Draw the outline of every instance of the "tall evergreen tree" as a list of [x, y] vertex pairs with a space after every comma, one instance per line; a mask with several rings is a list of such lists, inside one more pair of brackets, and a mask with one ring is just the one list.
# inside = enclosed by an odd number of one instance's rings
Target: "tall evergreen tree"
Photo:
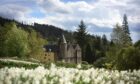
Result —
[[130, 33], [127, 19], [127, 15], [125, 14], [124, 14], [122, 26], [124, 33], [123, 37], [124, 35], [124, 44], [128, 43], [126, 44], [131, 45], [133, 43], [131, 42], [132, 40], [130, 36]]
[[111, 38], [112, 38], [112, 40], [115, 44], [119, 44], [120, 46], [125, 47], [130, 46], [132, 44], [130, 34], [128, 25], [126, 13], [123, 18], [123, 24], [124, 25], [120, 26], [117, 24], [113, 30]]
[[122, 26], [125, 33], [130, 34], [129, 29], [127, 18], [127, 16], [128, 15], [124, 14], [123, 19], [123, 25]]
[[86, 37], [87, 33], [86, 30], [86, 26], [84, 22], [82, 21], [81, 21], [79, 26], [78, 27], [75, 38], [78, 44], [79, 44], [82, 49], [82, 60], [84, 60], [84, 53], [85, 55], [84, 51], [85, 53], [85, 47], [87, 43], [87, 38]]

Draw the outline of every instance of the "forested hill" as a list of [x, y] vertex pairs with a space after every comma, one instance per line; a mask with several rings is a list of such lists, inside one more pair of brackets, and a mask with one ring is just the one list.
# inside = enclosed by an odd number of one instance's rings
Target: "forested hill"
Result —
[[42, 38], [46, 38], [47, 40], [52, 42], [53, 40], [55, 42], [59, 37], [60, 39], [60, 37], [62, 33], [67, 37], [65, 38], [70, 39], [72, 37], [70, 32], [67, 31], [57, 27], [53, 26], [54, 25], [42, 24], [34, 23], [34, 25], [29, 25], [18, 22], [14, 20], [7, 19], [2, 17], [0, 17], [0, 25], [3, 25], [8, 22], [15, 22], [17, 25], [18, 26], [22, 28], [23, 28], [28, 31], [30, 29], [28, 28], [33, 28], [34, 29], [38, 32], [44, 37]]

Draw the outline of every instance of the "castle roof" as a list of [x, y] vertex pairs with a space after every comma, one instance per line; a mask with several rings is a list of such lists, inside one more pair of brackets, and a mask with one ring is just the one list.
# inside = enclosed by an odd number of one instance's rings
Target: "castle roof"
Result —
[[67, 43], [65, 38], [64, 34], [62, 34], [62, 38], [60, 39], [62, 39], [62, 43]]
[[51, 52], [58, 52], [59, 50], [59, 49], [58, 45], [46, 45], [43, 47], [47, 50], [45, 51], [50, 51], [51, 49]]
[[71, 49], [69, 48], [73, 49], [71, 48], [79, 50], [80, 48], [81, 47], [77, 44], [68, 44], [67, 49]]

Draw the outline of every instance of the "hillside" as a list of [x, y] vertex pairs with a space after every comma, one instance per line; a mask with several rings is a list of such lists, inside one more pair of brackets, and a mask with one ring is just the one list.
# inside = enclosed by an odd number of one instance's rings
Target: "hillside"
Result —
[[7, 19], [2, 17], [0, 17], [0, 25], [3, 25], [8, 22], [14, 22], [18, 25], [17, 26], [24, 28], [24, 30], [25, 30], [29, 31], [30, 27], [32, 29], [34, 29], [38, 32], [43, 36], [43, 38], [47, 39], [49, 42], [53, 42], [57, 41], [57, 40], [61, 35], [63, 33], [69, 41], [71, 37], [72, 39], [72, 37], [71, 33], [58, 27], [52, 26], [54, 25], [42, 24], [34, 23], [34, 25], [30, 25], [21, 23], [14, 20]]

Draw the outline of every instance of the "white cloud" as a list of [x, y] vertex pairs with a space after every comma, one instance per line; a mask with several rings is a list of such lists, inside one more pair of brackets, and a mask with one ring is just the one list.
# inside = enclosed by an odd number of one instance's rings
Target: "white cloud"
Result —
[[68, 8], [64, 3], [59, 1], [60, 0], [41, 0], [40, 3], [38, 3], [40, 7], [41, 8], [45, 11], [47, 12], [45, 13], [51, 13], [49, 12], [56, 13], [69, 13], [70, 12], [70, 8], [69, 10]]
[[[43, 13], [47, 14], [46, 15], [42, 20], [47, 19], [48, 22], [52, 22], [52, 25], [54, 21], [57, 21], [58, 23], [59, 24], [70, 21], [70, 22], [74, 21], [78, 21], [82, 19], [83, 19], [89, 23], [95, 24], [95, 25], [103, 27], [103, 26], [108, 27], [113, 27], [111, 26], [118, 22], [121, 23], [121, 17], [123, 13], [132, 11], [133, 8], [135, 10], [133, 14], [133, 12], [131, 12], [129, 20], [130, 22], [134, 22], [136, 23], [140, 22], [139, 17], [139, 15], [134, 13], [139, 13], [140, 13], [140, 10], [137, 9], [135, 4], [131, 4], [130, 2], [136, 2], [136, 0], [99, 0], [95, 2], [94, 0], [93, 2], [91, 1], [90, 3], [85, 1], [78, 1], [74, 2], [70, 1], [66, 3], [59, 0], [31, 0], [34, 1]], [[1, 15], [3, 15], [7, 16], [9, 14], [11, 17], [21, 18], [23, 20], [21, 17], [28, 18], [30, 18], [26, 16], [28, 16], [27, 7], [21, 6], [20, 6], [17, 4], [10, 4], [13, 6], [1, 5], [0, 7], [1, 7], [0, 11]], [[7, 9], [5, 10], [1, 10], [5, 8]], [[14, 2], [17, 1], [15, 0], [14, 0]], [[30, 9], [29, 6], [28, 9]], [[132, 15], [136, 14], [135, 15], [135, 16]], [[33, 19], [32, 16], [31, 18]], [[12, 2], [13, 0], [12, 1], [9, 2]], [[128, 5], [129, 3], [129, 7]], [[5, 14], [7, 13], [7, 15]], [[135, 6], [135, 9], [134, 8]], [[8, 13], [7, 12], [8, 11]]]
[[[90, 29], [97, 27], [96, 30], [95, 32], [93, 31], [91, 32], [96, 33], [103, 32], [106, 30], [104, 29], [111, 29], [117, 23], [122, 23], [122, 17], [125, 12], [128, 16], [128, 22], [132, 24], [140, 23], [140, 8], [139, 10], [140, 4], [139, 6], [140, 2], [136, 0], [99, 0], [95, 1], [90, 0], [90, 2], [82, 1], [84, 0], [80, 1], [72, 2], [74, 1], [63, 2], [60, 0], [31, 0], [30, 3], [35, 5], [31, 7], [29, 6], [23, 6], [26, 4], [22, 3], [24, 5], [20, 5], [20, 1], [17, 0], [19, 3], [14, 4], [10, 2], [14, 1], [15, 2], [17, 1], [15, 0], [10, 0], [12, 1], [7, 0], [6, 0], [4, 5], [0, 5], [0, 15], [6, 17], [14, 19], [21, 21], [27, 22], [25, 23], [30, 23], [37, 22], [43, 24], [49, 24], [53, 25], [69, 30], [75, 30], [78, 25], [80, 21], [80, 20], [84, 20], [88, 27], [90, 26], [91, 27], [87, 29], [91, 33]], [[41, 12], [45, 14], [45, 16], [41, 18], [36, 18], [29, 15], [32, 12], [36, 10], [37, 7]], [[98, 29], [100, 31], [96, 32]]]
[[[110, 1], [112, 0], [101, 0], [94, 4], [91, 4], [84, 1], [70, 2], [65, 3], [60, 1], [61, 0], [47, 0], [45, 1], [46, 0], [42, 1], [43, 2], [39, 4], [44, 10], [45, 12], [46, 10], [46, 16], [49, 16], [45, 19], [48, 19], [50, 22], [55, 22], [57, 21], [59, 26], [62, 22], [62, 26], [63, 25], [69, 21], [71, 22], [72, 21], [81, 21], [79, 20], [84, 19], [87, 23], [91, 23], [101, 27], [107, 27], [112, 28], [114, 24], [115, 25], [118, 21], [119, 24], [121, 21], [121, 16], [119, 12], [120, 11], [116, 9], [114, 10], [111, 8], [109, 8], [109, 5], [113, 3], [114, 5], [115, 3], [118, 7], [118, 5], [116, 0]], [[126, 5], [124, 4], [120, 4], [119, 2], [119, 5]], [[63, 26], [66, 27], [67, 29], [67, 26]], [[72, 26], [74, 26], [73, 23]], [[51, 23], [53, 24], [55, 24], [53, 23]], [[57, 24], [56, 22], [55, 25], [56, 24]]]
[[22, 18], [23, 17], [28, 15], [25, 15], [31, 11], [26, 7], [20, 6], [21, 5], [8, 4], [4, 4], [6, 5], [1, 5], [0, 8], [0, 15], [7, 18], [12, 19], [16, 19], [21, 20]]
[[140, 40], [140, 31], [136, 32], [129, 32], [131, 33], [131, 37], [133, 40], [133, 42], [135, 42], [139, 40]]

